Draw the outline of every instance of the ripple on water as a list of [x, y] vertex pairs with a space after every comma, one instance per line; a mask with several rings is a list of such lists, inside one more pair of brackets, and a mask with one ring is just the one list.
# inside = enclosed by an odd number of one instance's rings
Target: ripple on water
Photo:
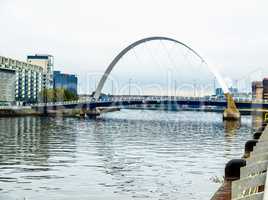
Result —
[[45, 195], [47, 200], [79, 199], [83, 200], [92, 199], [96, 200], [111, 199], [125, 200], [136, 199], [161, 199], [165, 200], [190, 199], [208, 199], [217, 189], [220, 183], [215, 183], [211, 177], [222, 177], [225, 163], [230, 159], [240, 157], [244, 142], [251, 137], [251, 117], [243, 116], [241, 128], [237, 130], [225, 130], [222, 121], [222, 116], [218, 113], [187, 112], [145, 111], [133, 110], [123, 110], [115, 113], [108, 113], [96, 120], [83, 120], [71, 118], [63, 119], [31, 117], [4, 119], [0, 119], [0, 167], [1, 173], [0, 182], [1, 192], [14, 197], [23, 196], [27, 193], [28, 199], [42, 199]]
[[0, 182], [17, 182], [17, 178], [9, 177], [0, 177]]

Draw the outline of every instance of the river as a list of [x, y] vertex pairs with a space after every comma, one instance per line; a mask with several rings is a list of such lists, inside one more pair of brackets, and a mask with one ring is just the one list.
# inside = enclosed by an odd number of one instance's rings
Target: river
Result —
[[0, 118], [0, 200], [12, 199], [41, 200], [126, 200], [143, 199], [180, 200], [209, 199], [218, 188], [224, 173], [224, 164], [231, 159], [242, 157], [245, 142], [252, 137], [252, 116], [243, 116], [241, 124], [233, 123], [223, 123], [221, 113], [180, 111], [121, 110], [120, 112], [108, 113], [95, 120], [91, 119], [31, 117], [9, 118]]

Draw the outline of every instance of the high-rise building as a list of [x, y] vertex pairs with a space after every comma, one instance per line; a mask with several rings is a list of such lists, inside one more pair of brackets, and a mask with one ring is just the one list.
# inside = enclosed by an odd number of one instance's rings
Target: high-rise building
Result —
[[77, 77], [75, 75], [71, 74], [66, 74], [62, 73], [59, 71], [54, 71], [53, 76], [53, 88], [56, 89], [62, 88], [66, 89], [75, 94], [77, 94]]
[[228, 88], [230, 94], [232, 94], [232, 96], [237, 96], [238, 92], [238, 88], [233, 87], [229, 87], [231, 88]]
[[11, 103], [15, 101], [15, 93], [16, 75], [16, 71], [11, 69], [1, 68], [0, 69], [0, 105], [3, 105]]
[[52, 55], [42, 54], [36, 54], [34, 55], [28, 55], [27, 58], [27, 62], [31, 63], [31, 64], [40, 66], [42, 67], [44, 72], [43, 77], [43, 87], [46, 88], [52, 88], [53, 86], [53, 77], [54, 63], [54, 59]]
[[224, 92], [222, 88], [216, 88], [215, 93], [216, 96], [219, 97], [223, 97], [224, 96]]
[[[15, 88], [15, 100], [18, 101], [30, 103], [33, 103], [38, 101], [38, 97], [41, 91], [42, 87], [43, 68], [41, 66], [35, 65], [25, 62], [9, 58], [0, 56], [0, 68], [10, 70], [14, 70], [16, 75]], [[11, 90], [11, 88], [8, 89]]]
[[[234, 97], [238, 96], [239, 94], [238, 89], [234, 87], [230, 87], [229, 89], [228, 87], [228, 92]], [[224, 96], [224, 92], [222, 88], [216, 88], [215, 93], [215, 95], [219, 98], [223, 98]]]
[[268, 98], [268, 78], [264, 78], [262, 82], [263, 86], [263, 99], [267, 100]]
[[252, 99], [263, 99], [263, 82], [261, 81], [256, 81], [252, 82]]

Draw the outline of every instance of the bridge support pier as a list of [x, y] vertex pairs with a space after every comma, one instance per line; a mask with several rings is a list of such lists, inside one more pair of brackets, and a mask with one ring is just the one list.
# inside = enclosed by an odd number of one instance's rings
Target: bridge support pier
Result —
[[223, 120], [239, 120], [241, 119], [241, 115], [240, 112], [234, 112], [234, 111], [227, 108], [226, 108], [223, 113]]
[[229, 93], [226, 93], [225, 95], [227, 103], [227, 107], [224, 111], [223, 114], [223, 120], [239, 120], [241, 119], [241, 115], [235, 104], [235, 103], [232, 97]]
[[97, 108], [93, 108], [95, 109], [81, 109], [80, 112], [80, 117], [84, 117], [83, 118], [87, 117], [92, 118], [100, 115], [100, 110]]
[[94, 118], [100, 115], [100, 110], [97, 108], [93, 109], [91, 109], [87, 110], [86, 115], [90, 118]]

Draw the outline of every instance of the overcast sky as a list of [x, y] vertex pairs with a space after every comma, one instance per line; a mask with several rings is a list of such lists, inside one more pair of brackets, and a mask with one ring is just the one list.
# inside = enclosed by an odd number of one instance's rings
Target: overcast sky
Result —
[[27, 54], [42, 53], [48, 53], [54, 55], [56, 69], [74, 73], [82, 73], [90, 71], [102, 72], [117, 53], [128, 44], [144, 37], [159, 35], [173, 38], [188, 44], [206, 59], [210, 63], [216, 66], [223, 75], [234, 79], [238, 79], [258, 69], [264, 72], [263, 76], [268, 74], [268, 60], [267, 56], [268, 44], [268, 28], [267, 24], [268, 18], [268, 0], [204, 0], [200, 1], [192, 0], [137, 0], [133, 1], [127, 0], [27, 0], [0, 0], [0, 25], [1, 29], [0, 46], [0, 55], [17, 58], [24, 60]]

